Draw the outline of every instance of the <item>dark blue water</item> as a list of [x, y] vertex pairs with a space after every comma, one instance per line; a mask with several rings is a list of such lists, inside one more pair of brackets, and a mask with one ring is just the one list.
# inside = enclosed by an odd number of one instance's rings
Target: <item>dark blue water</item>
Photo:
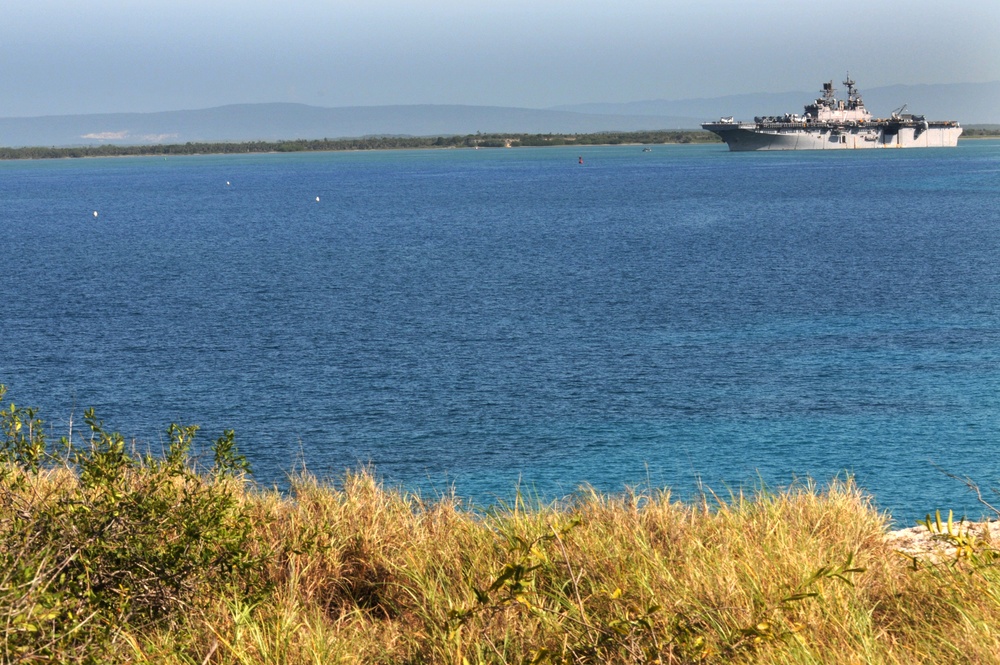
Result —
[[102, 159], [0, 163], [0, 378], [16, 402], [38, 406], [57, 437], [91, 405], [110, 427], [157, 449], [170, 422], [201, 424], [203, 443], [232, 427], [260, 482], [280, 484], [299, 461], [321, 477], [370, 461], [389, 483], [430, 493], [451, 487], [480, 504], [511, 495], [518, 483], [548, 499], [571, 493], [583, 482], [609, 492], [631, 485], [671, 486], [682, 497], [696, 493], [699, 481], [719, 493], [763, 481], [775, 487], [806, 476], [824, 482], [847, 471], [902, 523], [939, 507], [977, 516], [983, 512], [964, 487], [944, 472], [1000, 483], [1000, 145], [978, 140], [953, 149], [827, 153], [731, 154], [720, 146], [492, 150]]

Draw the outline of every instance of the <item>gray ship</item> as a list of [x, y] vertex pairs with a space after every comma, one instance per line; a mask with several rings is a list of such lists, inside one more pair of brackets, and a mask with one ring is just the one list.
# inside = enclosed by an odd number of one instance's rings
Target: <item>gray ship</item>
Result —
[[703, 123], [701, 127], [719, 135], [732, 151], [848, 149], [926, 147], [955, 147], [963, 130], [957, 121], [928, 121], [924, 117], [907, 113], [905, 105], [886, 119], [873, 117], [865, 107], [853, 80], [849, 77], [842, 83], [847, 87], [848, 95], [846, 100], [836, 100], [832, 81], [823, 84], [822, 96], [804, 107], [804, 115], [788, 114], [778, 117], [756, 117], [752, 123], [735, 121], [732, 117], [725, 117], [716, 122]]

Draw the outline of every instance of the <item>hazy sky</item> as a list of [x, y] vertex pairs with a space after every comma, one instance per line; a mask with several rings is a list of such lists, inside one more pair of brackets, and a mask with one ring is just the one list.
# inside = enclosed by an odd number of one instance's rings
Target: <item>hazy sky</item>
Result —
[[709, 97], [750, 92], [811, 91], [849, 71], [862, 89], [894, 84], [1000, 81], [1000, 0], [838, 0], [834, 2], [727, 0], [674, 1], [668, 0], [289, 0], [4, 0], [0, 13], [0, 117], [104, 112], [194, 109], [233, 103], [285, 101], [327, 106], [439, 103], [543, 108], [559, 104]]

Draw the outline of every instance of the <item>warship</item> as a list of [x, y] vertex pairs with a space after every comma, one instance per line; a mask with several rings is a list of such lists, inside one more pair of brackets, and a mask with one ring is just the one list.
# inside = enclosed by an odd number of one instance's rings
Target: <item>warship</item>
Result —
[[847, 100], [836, 99], [832, 81], [823, 84], [822, 96], [804, 107], [804, 114], [756, 117], [752, 123], [736, 121], [733, 117], [723, 117], [719, 121], [703, 123], [701, 127], [720, 136], [732, 151], [847, 149], [928, 147], [955, 147], [963, 129], [957, 121], [927, 121], [924, 116], [907, 113], [905, 105], [891, 114], [889, 118], [875, 118], [866, 108], [853, 80], [848, 76], [843, 83], [847, 88]]

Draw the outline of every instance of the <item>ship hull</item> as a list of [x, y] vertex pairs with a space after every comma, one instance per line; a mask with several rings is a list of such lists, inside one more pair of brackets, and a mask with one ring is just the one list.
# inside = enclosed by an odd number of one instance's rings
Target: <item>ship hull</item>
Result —
[[868, 125], [817, 127], [788, 126], [782, 127], [764, 127], [754, 124], [720, 123], [706, 123], [702, 127], [719, 135], [732, 151], [803, 150], [834, 150], [857, 149], [955, 147], [963, 129], [955, 123], [932, 123], [927, 127], [918, 126]]

